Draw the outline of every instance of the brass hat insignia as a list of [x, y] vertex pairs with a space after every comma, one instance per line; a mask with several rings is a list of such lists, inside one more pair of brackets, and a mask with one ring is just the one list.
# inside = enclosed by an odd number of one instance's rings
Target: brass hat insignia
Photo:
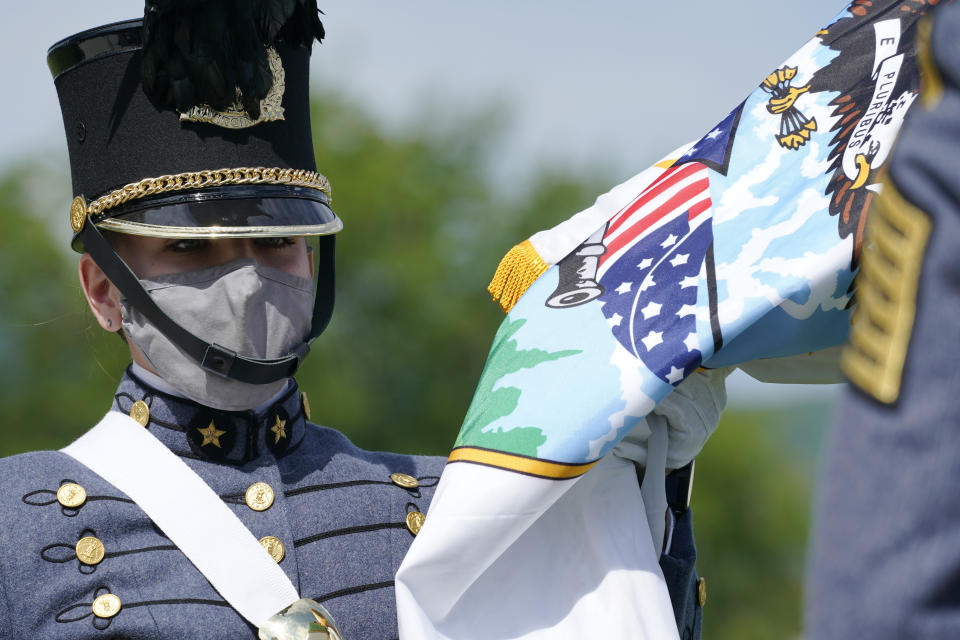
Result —
[[273, 76], [273, 84], [260, 104], [260, 116], [255, 119], [251, 118], [244, 108], [240, 97], [240, 92], [237, 88], [237, 100], [227, 109], [223, 111], [216, 111], [208, 105], [201, 105], [195, 106], [185, 112], [180, 112], [180, 122], [196, 122], [207, 123], [230, 129], [239, 129], [248, 128], [263, 122], [283, 120], [284, 116], [282, 101], [285, 89], [285, 76], [280, 56], [272, 46], [266, 49], [269, 67]]

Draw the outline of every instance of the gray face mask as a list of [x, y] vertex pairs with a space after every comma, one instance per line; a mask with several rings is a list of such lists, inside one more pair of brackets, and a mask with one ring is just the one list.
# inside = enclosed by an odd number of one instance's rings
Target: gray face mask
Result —
[[[207, 269], [166, 275], [140, 281], [157, 305], [174, 320], [203, 340], [223, 346], [247, 357], [272, 359], [285, 356], [301, 343], [310, 330], [314, 293], [311, 279], [293, 275], [282, 270], [261, 265], [252, 260], [242, 259]], [[202, 369], [198, 363], [179, 349], [126, 300], [121, 299], [122, 326], [128, 338], [138, 347], [157, 374], [183, 395], [204, 405], [223, 410], [246, 410], [262, 404], [278, 393], [286, 385], [286, 379], [261, 386], [239, 382]]]

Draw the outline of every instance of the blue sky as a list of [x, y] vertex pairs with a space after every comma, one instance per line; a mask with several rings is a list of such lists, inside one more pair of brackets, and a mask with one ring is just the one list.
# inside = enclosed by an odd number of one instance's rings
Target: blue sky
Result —
[[[599, 162], [611, 168], [613, 181], [644, 168], [653, 158], [704, 132], [843, 7], [837, 0], [744, 0], [723, 3], [712, 0], [650, 2], [606, 0], [596, 2], [508, 0], [467, 3], [432, 0], [377, 2], [370, 0], [321, 0], [329, 38], [315, 52], [313, 63], [315, 87], [333, 86], [359, 99], [393, 127], [416, 122], [425, 100], [452, 113], [499, 101], [512, 107], [515, 123], [503, 154], [518, 172], [539, 159], [561, 160], [578, 167]], [[89, 27], [136, 16], [143, 11], [138, 1], [92, 0], [38, 5], [9, 5], [0, 31], [7, 86], [14, 86], [0, 107], [1, 161], [22, 154], [25, 147], [64, 154], [56, 96], [45, 65], [45, 49], [56, 40]]]

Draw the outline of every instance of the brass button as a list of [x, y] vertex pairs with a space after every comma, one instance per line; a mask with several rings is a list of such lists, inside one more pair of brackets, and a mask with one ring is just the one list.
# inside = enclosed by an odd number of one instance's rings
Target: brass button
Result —
[[311, 412], [309, 403], [307, 395], [305, 392], [301, 392], [300, 396], [305, 418], [309, 421], [311, 418]]
[[258, 482], [251, 485], [247, 490], [245, 494], [245, 500], [248, 507], [255, 511], [264, 511], [270, 507], [274, 501], [275, 495], [274, 491], [269, 484], [262, 482]]
[[76, 508], [81, 506], [85, 503], [87, 496], [85, 489], [77, 483], [65, 483], [58, 488], [57, 495], [57, 500], [62, 506], [70, 508]]
[[260, 544], [277, 563], [281, 562], [285, 555], [285, 547], [281, 540], [272, 536], [265, 536], [259, 540]]
[[105, 556], [105, 548], [102, 542], [97, 538], [92, 536], [88, 536], [80, 539], [76, 544], [75, 549], [76, 555], [80, 562], [89, 565], [95, 565], [101, 562]]
[[92, 609], [95, 616], [102, 618], [110, 618], [116, 615], [120, 611], [122, 604], [118, 596], [111, 593], [107, 593], [97, 597], [92, 604]]
[[406, 516], [406, 525], [408, 529], [413, 535], [417, 535], [420, 531], [425, 521], [425, 515], [418, 511], [411, 511]]
[[707, 595], [706, 588], [706, 582], [705, 578], [701, 577], [698, 581], [697, 586], [697, 591], [698, 603], [702, 608], [705, 604]]
[[407, 474], [401, 473], [392, 473], [390, 476], [391, 481], [398, 486], [407, 489], [414, 489], [418, 487], [419, 483], [417, 479]]
[[78, 194], [72, 201], [69, 213], [70, 224], [74, 232], [78, 232], [83, 228], [86, 218], [86, 204], [84, 198]]
[[143, 400], [137, 400], [132, 406], [129, 413], [130, 417], [142, 426], [146, 427], [149, 422], [150, 416], [149, 406]]

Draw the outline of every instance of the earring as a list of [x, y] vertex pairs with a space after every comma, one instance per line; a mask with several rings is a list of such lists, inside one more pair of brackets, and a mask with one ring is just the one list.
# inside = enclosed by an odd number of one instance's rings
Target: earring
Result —
[[106, 319], [106, 323], [107, 327], [112, 327], [112, 320], [110, 319]]

